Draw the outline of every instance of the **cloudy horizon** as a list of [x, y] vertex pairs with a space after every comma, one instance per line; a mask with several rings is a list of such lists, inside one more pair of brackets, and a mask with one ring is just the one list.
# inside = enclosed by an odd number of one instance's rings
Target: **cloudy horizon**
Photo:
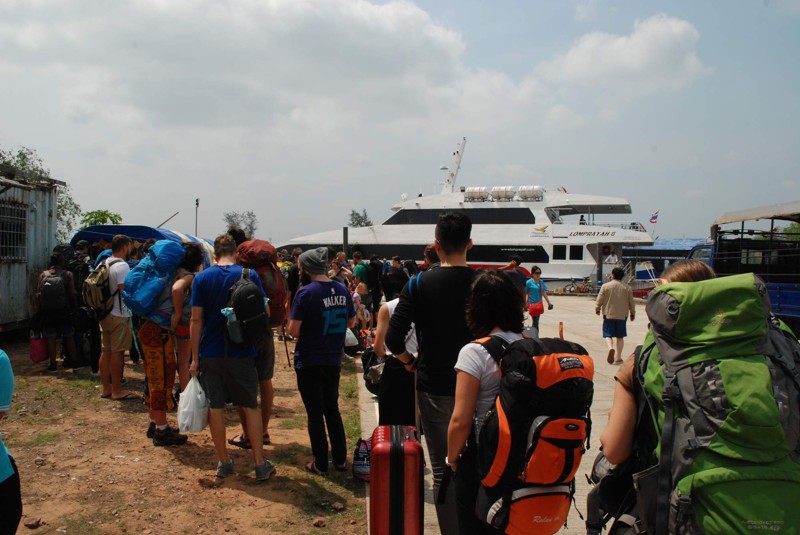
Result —
[[800, 2], [605, 2], [598, 0], [556, 3], [541, 2], [306, 0], [234, 0], [26, 1], [0, 0], [0, 147], [9, 151], [24, 145], [37, 151], [54, 178], [68, 182], [84, 211], [104, 209], [122, 214], [125, 223], [155, 225], [180, 210], [167, 227], [184, 232], [194, 231], [195, 197], [200, 199], [199, 234], [210, 238], [223, 230], [222, 212], [253, 210], [259, 219], [257, 235], [280, 243], [292, 237], [345, 226], [351, 209], [366, 209], [374, 222], [383, 221], [402, 194], [437, 193], [454, 147], [463, 136], [468, 139], [458, 185], [560, 185], [575, 193], [623, 196], [632, 202], [634, 219], [646, 223], [652, 211], [661, 210], [655, 234], [664, 237], [706, 237], [710, 222], [721, 212], [793, 200], [799, 196], [800, 95]]

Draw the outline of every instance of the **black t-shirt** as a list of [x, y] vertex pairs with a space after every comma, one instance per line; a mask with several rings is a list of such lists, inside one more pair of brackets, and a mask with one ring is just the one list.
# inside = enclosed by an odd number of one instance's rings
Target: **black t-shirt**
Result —
[[464, 345], [474, 339], [466, 324], [465, 313], [471, 285], [476, 273], [471, 267], [438, 267], [427, 271], [412, 279], [404, 288], [391, 319], [386, 338], [386, 346], [394, 355], [405, 351], [405, 338], [413, 321], [415, 325], [419, 343], [417, 390], [435, 395], [454, 396], [456, 377], [454, 368], [459, 352]]
[[518, 288], [524, 292], [526, 288], [527, 277], [522, 271], [516, 269], [512, 270], [507, 270], [503, 272], [510, 277], [512, 281]]

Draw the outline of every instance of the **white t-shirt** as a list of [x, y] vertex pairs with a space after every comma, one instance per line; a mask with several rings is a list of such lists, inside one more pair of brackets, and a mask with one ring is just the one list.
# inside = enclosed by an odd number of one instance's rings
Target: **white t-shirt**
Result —
[[[498, 394], [500, 386], [500, 371], [495, 361], [484, 347], [480, 343], [471, 342], [463, 347], [460, 351], [454, 369], [467, 373], [480, 380], [480, 385], [474, 418], [475, 427], [477, 436], [485, 419], [486, 414], [493, 405]], [[508, 332], [495, 333], [509, 343], [521, 339], [522, 335], [518, 333]]]
[[[418, 345], [414, 323], [411, 323], [411, 328], [405, 339], [406, 352], [410, 355], [416, 356], [418, 351]], [[392, 316], [399, 301], [399, 297], [385, 303], [387, 307], [390, 317]], [[383, 345], [386, 355], [391, 355], [391, 351]]]
[[[130, 271], [130, 267], [124, 260], [118, 259], [119, 260], [109, 267], [109, 287], [112, 294], [116, 291], [119, 285], [124, 283], [125, 278]], [[114, 296], [113, 307], [110, 313], [115, 316], [120, 317], [130, 317], [131, 313], [122, 301], [119, 292]], [[108, 265], [116, 257], [110, 257], [104, 262]]]

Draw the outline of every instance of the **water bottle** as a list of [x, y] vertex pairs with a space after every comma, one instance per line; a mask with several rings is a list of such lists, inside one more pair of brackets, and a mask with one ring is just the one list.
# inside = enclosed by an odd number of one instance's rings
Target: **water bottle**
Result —
[[234, 310], [231, 306], [221, 309], [221, 313], [227, 318], [227, 331], [230, 340], [235, 343], [244, 343], [244, 332], [242, 323], [238, 321]]

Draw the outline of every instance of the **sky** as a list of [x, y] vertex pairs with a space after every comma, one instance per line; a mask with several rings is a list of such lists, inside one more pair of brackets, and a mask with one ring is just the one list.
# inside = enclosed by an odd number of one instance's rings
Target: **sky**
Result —
[[[67, 182], [84, 211], [104, 209], [122, 214], [124, 223], [155, 226], [179, 211], [165, 227], [193, 234], [197, 214], [198, 234], [211, 238], [224, 230], [223, 212], [253, 210], [258, 218], [257, 236], [280, 244], [288, 238], [346, 226], [350, 211], [366, 209], [375, 224], [386, 219], [402, 194], [437, 193], [458, 141], [468, 138], [457, 185], [478, 186], [539, 184], [564, 187], [571, 192], [625, 197], [631, 201], [634, 218], [660, 237], [706, 237], [712, 219], [724, 212], [800, 199], [800, 0], [549, 1], [459, 0], [392, 1], [338, 0], [0, 0], [0, 147], [9, 151], [24, 146], [37, 150], [53, 177]], [[660, 213], [655, 229], [646, 222], [657, 209]]]

